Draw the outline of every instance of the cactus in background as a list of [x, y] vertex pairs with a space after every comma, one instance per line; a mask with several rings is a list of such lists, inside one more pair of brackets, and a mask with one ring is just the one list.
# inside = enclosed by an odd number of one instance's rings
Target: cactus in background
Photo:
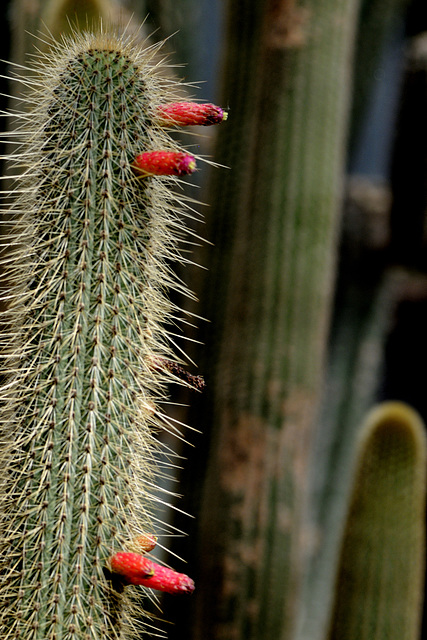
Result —
[[350, 130], [350, 146], [354, 147], [357, 143], [357, 137], [366, 115], [375, 82], [378, 78], [376, 73], [382, 73], [384, 47], [389, 45], [395, 33], [404, 14], [406, 7], [410, 4], [409, 0], [361, 0], [356, 41], [356, 55], [354, 61], [354, 88], [352, 100], [352, 114]]
[[[185, 201], [173, 192], [177, 177], [194, 171], [195, 157], [180, 150], [164, 130], [166, 104], [177, 100], [179, 84], [161, 77], [156, 58], [159, 45], [142, 50], [128, 38], [101, 33], [79, 35], [41, 58], [30, 82], [25, 69], [24, 87], [31, 86], [22, 101], [33, 108], [15, 116], [20, 126], [11, 134], [20, 144], [11, 160], [18, 176], [13, 191], [5, 194], [4, 211], [8, 249], [2, 265], [7, 286], [7, 308], [2, 314], [1, 352], [7, 375], [1, 390], [1, 483], [0, 520], [1, 586], [0, 638], [35, 640], [110, 640], [127, 637], [141, 616], [138, 588], [124, 586], [136, 584], [174, 592], [178, 583], [191, 592], [193, 582], [142, 557], [154, 545], [154, 528], [163, 533], [162, 524], [153, 525], [152, 518], [156, 500], [156, 465], [160, 446], [155, 434], [163, 427], [178, 435], [178, 429], [157, 407], [166, 397], [166, 382], [193, 384], [190, 376], [181, 373], [171, 350], [174, 339], [164, 323], [176, 323], [179, 312], [165, 295], [170, 286], [186, 294], [186, 287], [174, 277], [169, 261], [187, 262], [176, 245], [184, 236]], [[197, 112], [197, 123], [189, 112], [186, 124], [212, 124], [200, 119], [200, 109], [179, 103], [171, 110]], [[140, 569], [137, 583], [122, 563], [133, 561]], [[166, 452], [165, 473], [174, 455]]]
[[211, 238], [218, 250], [209, 265], [211, 271], [205, 280], [202, 314], [212, 322], [206, 340], [207, 399], [198, 417], [212, 431], [199, 527], [196, 565], [204, 588], [198, 595], [194, 622], [183, 617], [181, 623], [189, 626], [178, 637], [251, 639], [292, 638], [295, 630], [305, 558], [310, 532], [306, 530], [304, 509], [307, 494], [308, 456], [320, 394], [331, 300], [342, 189], [345, 140], [351, 80], [348, 61], [352, 56], [358, 1], [336, 0], [324, 2], [284, 3], [243, 0], [228, 3], [228, 34], [222, 97], [240, 117], [219, 134], [219, 147], [225, 164], [233, 169], [214, 178]]
[[34, 46], [42, 50], [48, 48], [50, 40], [41, 34], [49, 33], [52, 38], [58, 40], [65, 34], [71, 34], [74, 28], [88, 29], [102, 21], [104, 25], [116, 25], [128, 24], [131, 18], [121, 0], [40, 0], [34, 1], [12, 0], [10, 13], [13, 35], [11, 56], [14, 62], [24, 65], [28, 53], [34, 50]]
[[427, 457], [425, 427], [417, 413], [402, 403], [390, 402], [378, 406], [368, 414], [360, 440], [352, 494], [344, 535], [335, 592], [335, 602], [332, 612], [330, 640], [415, 640], [419, 639], [424, 573], [426, 470]]
[[353, 287], [348, 290], [345, 305], [341, 305], [341, 316], [334, 328], [334, 340], [330, 350], [330, 359], [328, 369], [328, 387], [325, 393], [319, 428], [310, 466], [310, 482], [312, 494], [309, 501], [310, 518], [316, 535], [309, 566], [305, 576], [297, 640], [324, 640], [327, 633], [340, 545], [354, 471], [355, 443], [361, 422], [378, 397], [382, 370], [384, 366], [384, 349], [392, 318], [403, 291], [412, 285], [408, 275], [399, 271], [385, 273], [384, 281], [375, 288], [375, 296], [370, 290]]
[[76, 22], [82, 27], [86, 25], [98, 24], [100, 19], [108, 23], [112, 22], [119, 11], [124, 11], [123, 3], [119, 0], [43, 0], [39, 3], [41, 24], [47, 26], [54, 36], [69, 32], [71, 28], [70, 21]]

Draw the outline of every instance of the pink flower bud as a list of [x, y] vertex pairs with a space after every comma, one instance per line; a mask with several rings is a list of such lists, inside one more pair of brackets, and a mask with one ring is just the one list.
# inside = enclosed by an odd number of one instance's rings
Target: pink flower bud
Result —
[[173, 125], [185, 126], [190, 125], [200, 125], [205, 126], [218, 124], [227, 119], [227, 113], [220, 107], [213, 104], [200, 104], [189, 102], [178, 102], [158, 106], [157, 110], [158, 120], [162, 126]]
[[194, 581], [186, 575], [177, 572], [173, 570], [155, 563], [152, 563], [154, 574], [147, 578], [142, 578], [138, 584], [154, 589], [172, 594], [189, 594], [193, 592], [195, 588]]
[[167, 176], [168, 175], [181, 176], [193, 173], [196, 167], [196, 162], [194, 156], [182, 152], [162, 151], [152, 151], [139, 154], [135, 159], [133, 165], [134, 169], [139, 173], [145, 175]]
[[192, 593], [195, 587], [192, 579], [185, 575], [151, 561], [139, 554], [127, 552], [118, 552], [110, 560], [111, 568], [113, 572], [119, 575], [124, 583], [143, 586], [172, 594], [179, 594]]

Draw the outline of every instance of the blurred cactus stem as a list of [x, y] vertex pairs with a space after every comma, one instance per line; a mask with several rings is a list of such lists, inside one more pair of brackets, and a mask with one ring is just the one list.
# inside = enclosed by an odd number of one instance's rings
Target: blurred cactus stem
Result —
[[109, 24], [115, 21], [120, 9], [123, 11], [123, 6], [120, 0], [46, 0], [40, 4], [42, 5], [41, 18], [42, 22], [47, 25], [56, 39], [60, 34], [70, 32], [70, 23], [75, 27], [76, 23], [82, 29], [98, 24], [100, 19]]
[[12, 59], [19, 64], [25, 64], [28, 53], [34, 53], [35, 47], [43, 51], [50, 47], [54, 40], [58, 40], [65, 34], [70, 34], [79, 29], [93, 28], [102, 21], [104, 26], [124, 24], [130, 19], [128, 13], [120, 0], [12, 0], [10, 12], [13, 32], [12, 49]]
[[373, 409], [368, 415], [362, 431], [352, 493], [341, 551], [329, 640], [415, 640], [420, 637], [421, 612], [424, 572], [426, 473], [426, 444], [425, 427], [417, 413], [404, 403], [386, 402]]
[[[396, 37], [396, 33], [400, 31], [404, 16], [404, 11], [409, 4], [409, 0], [361, 0], [361, 5], [356, 43], [356, 51], [354, 69], [354, 89], [352, 103], [352, 112], [350, 138], [350, 146], [353, 147], [357, 142], [357, 137], [364, 122], [374, 86], [379, 73], [384, 73], [384, 52], [390, 45]], [[388, 99], [393, 99], [391, 94]]]
[[352, 57], [358, 2], [337, 0], [301, 4], [242, 1], [229, 3], [228, 31], [223, 102], [230, 101], [230, 122], [218, 141], [223, 160], [233, 170], [215, 177], [211, 238], [218, 250], [205, 287], [204, 315], [212, 321], [206, 340], [211, 357], [202, 370], [215, 379], [206, 383], [212, 405], [204, 410], [203, 424], [213, 430], [203, 499], [198, 563], [204, 588], [197, 601], [197, 627], [193, 637], [208, 640], [227, 637], [236, 640], [289, 639], [294, 633], [308, 538], [304, 524], [307, 493], [308, 457], [319, 400], [333, 287], [337, 234], [341, 205]]

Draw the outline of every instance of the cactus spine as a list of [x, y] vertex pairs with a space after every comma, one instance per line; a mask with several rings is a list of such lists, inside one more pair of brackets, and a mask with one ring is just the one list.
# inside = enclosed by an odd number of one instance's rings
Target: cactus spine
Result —
[[47, 61], [45, 55], [35, 72], [27, 102], [35, 105], [32, 112], [21, 115], [22, 123], [18, 131], [22, 144], [12, 160], [24, 169], [12, 194], [15, 203], [6, 207], [10, 246], [2, 266], [7, 284], [8, 309], [3, 313], [2, 350], [9, 374], [2, 389], [1, 454], [1, 590], [0, 638], [34, 640], [89, 640], [127, 638], [136, 623], [130, 612], [134, 587], [126, 588], [111, 571], [111, 555], [131, 546], [136, 535], [154, 532], [150, 516], [157, 446], [156, 429], [168, 422], [154, 405], [165, 397], [165, 382], [177, 379], [172, 367], [161, 367], [164, 358], [173, 358], [164, 322], [174, 320], [177, 312], [164, 293], [169, 286], [186, 289], [175, 280], [168, 264], [171, 259], [182, 259], [175, 243], [183, 234], [179, 203], [170, 188], [177, 178], [137, 176], [132, 161], [142, 152], [166, 149], [181, 154], [172, 140], [155, 121], [159, 105], [176, 97], [176, 84], [161, 79], [155, 59], [158, 46], [142, 51], [124, 37], [85, 34], [56, 47]]

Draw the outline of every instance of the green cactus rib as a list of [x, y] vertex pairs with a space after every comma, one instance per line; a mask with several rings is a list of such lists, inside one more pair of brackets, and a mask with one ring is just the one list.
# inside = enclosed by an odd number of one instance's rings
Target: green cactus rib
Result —
[[164, 295], [168, 287], [184, 288], [173, 279], [168, 260], [180, 258], [176, 244], [184, 232], [176, 197], [170, 188], [175, 178], [137, 178], [130, 165], [138, 152], [159, 148], [177, 149], [175, 143], [152, 121], [155, 106], [176, 94], [174, 83], [160, 78], [155, 58], [157, 47], [143, 51], [123, 38], [87, 34], [55, 50], [37, 69], [26, 101], [35, 107], [21, 116], [23, 123], [17, 134], [23, 142], [12, 161], [25, 168], [12, 194], [18, 197], [5, 216], [9, 247], [2, 264], [8, 305], [2, 316], [2, 352], [9, 371], [2, 389], [0, 528], [2, 581], [0, 587], [0, 639], [79, 640], [127, 638], [134, 621], [127, 613], [132, 599], [121, 593], [108, 571], [108, 559], [113, 553], [126, 547], [137, 533], [153, 531], [150, 515], [154, 498], [150, 495], [158, 447], [155, 434], [164, 419], [153, 403], [164, 398], [164, 387], [171, 375], [152, 364], [154, 358], [171, 357], [170, 340], [162, 323], [174, 320], [176, 311]]

